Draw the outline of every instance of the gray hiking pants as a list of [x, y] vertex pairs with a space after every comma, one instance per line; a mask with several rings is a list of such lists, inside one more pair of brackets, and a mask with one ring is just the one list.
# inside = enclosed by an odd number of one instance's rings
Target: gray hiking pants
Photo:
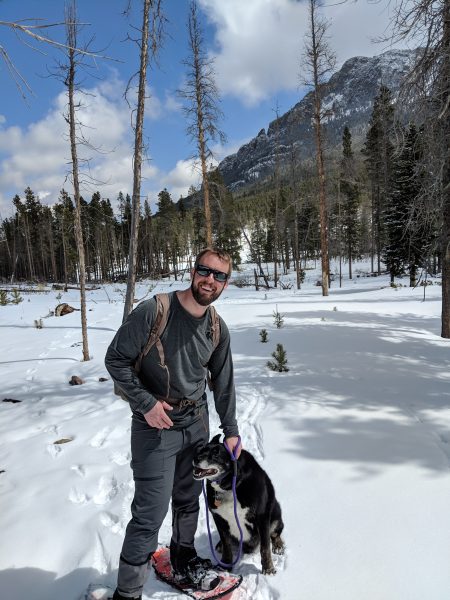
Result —
[[193, 547], [199, 512], [199, 496], [201, 492], [201, 483], [193, 479], [193, 469], [192, 462], [197, 448], [207, 443], [209, 436], [208, 415], [206, 407], [199, 409], [195, 409], [191, 423], [180, 429], [175, 428], [159, 430], [148, 425], [145, 420], [133, 415], [131, 433], [132, 468], [135, 485], [135, 493], [131, 508], [132, 518], [128, 524], [120, 558], [117, 589], [125, 597], [136, 597], [140, 595], [148, 575], [150, 555], [158, 548], [158, 532], [167, 513], [170, 499], [172, 500], [172, 541], [182, 546]]

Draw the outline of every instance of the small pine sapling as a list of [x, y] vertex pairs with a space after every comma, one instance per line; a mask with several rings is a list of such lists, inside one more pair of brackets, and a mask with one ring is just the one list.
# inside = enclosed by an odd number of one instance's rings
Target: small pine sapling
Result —
[[286, 366], [287, 364], [286, 352], [284, 349], [282, 344], [277, 344], [276, 351], [272, 352], [272, 357], [276, 360], [267, 362], [267, 366], [271, 369], [275, 371], [282, 372], [286, 372], [290, 369]]
[[284, 320], [284, 315], [283, 315], [278, 311], [278, 307], [276, 305], [276, 310], [273, 312], [274, 322], [277, 328], [281, 328], [283, 324]]
[[0, 290], [0, 304], [1, 306], [5, 306], [8, 304], [7, 291], [5, 290]]
[[266, 343], [268, 340], [268, 334], [266, 329], [262, 329], [259, 334], [260, 336], [260, 340], [262, 343]]
[[19, 290], [18, 290], [14, 288], [12, 291], [12, 298], [11, 302], [16, 305], [23, 301], [23, 297], [20, 294]]

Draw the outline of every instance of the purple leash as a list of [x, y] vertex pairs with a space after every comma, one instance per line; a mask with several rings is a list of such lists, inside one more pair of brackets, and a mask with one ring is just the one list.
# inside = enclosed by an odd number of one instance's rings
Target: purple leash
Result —
[[203, 495], [205, 500], [206, 508], [206, 518], [209, 542], [212, 555], [215, 561], [223, 568], [231, 568], [239, 561], [242, 555], [243, 537], [243, 532], [238, 518], [237, 509], [236, 483], [237, 475], [237, 462], [236, 453], [241, 443], [241, 439], [238, 435], [238, 441], [232, 453], [224, 439], [224, 445], [230, 456], [233, 463], [233, 471], [232, 486], [234, 505], [234, 512], [236, 523], [240, 532], [239, 549], [235, 560], [231, 563], [224, 563], [216, 555], [212, 540], [212, 536], [210, 528], [208, 504], [206, 492], [205, 481], [202, 482]]

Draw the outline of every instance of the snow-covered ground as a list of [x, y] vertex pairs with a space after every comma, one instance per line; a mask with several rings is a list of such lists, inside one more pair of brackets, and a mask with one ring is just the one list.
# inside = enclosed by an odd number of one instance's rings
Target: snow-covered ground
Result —
[[[387, 277], [346, 279], [340, 290], [335, 282], [326, 299], [316, 285], [317, 273], [309, 270], [303, 288], [259, 290], [229, 286], [216, 305], [231, 331], [238, 398], [238, 414], [244, 446], [255, 454], [272, 479], [284, 513], [286, 557], [276, 557], [277, 575], [261, 576], [259, 555], [245, 556], [236, 570], [244, 574], [244, 582], [233, 598], [245, 600], [449, 600], [450, 592], [450, 342], [440, 338], [441, 286], [422, 288], [389, 288]], [[88, 293], [89, 362], [82, 362], [80, 318], [78, 311], [63, 317], [46, 317], [60, 301], [79, 307], [78, 291], [25, 294], [23, 303], [0, 307], [0, 399], [16, 399], [21, 403], [0, 402], [0, 597], [9, 600], [78, 600], [90, 582], [114, 585], [120, 551], [133, 493], [129, 445], [130, 415], [128, 405], [113, 393], [111, 380], [98, 381], [108, 375], [103, 365], [104, 353], [122, 319], [124, 286], [110, 285]], [[151, 572], [143, 598], [180, 600], [184, 597], [155, 579]], [[289, 373], [276, 373], [265, 366], [278, 342], [287, 350]], [[202, 554], [209, 555], [203, 506], [196, 544]], [[188, 283], [163, 281], [150, 293], [184, 288]], [[160, 544], [170, 540], [170, 517], [160, 531]], [[282, 328], [276, 329], [272, 315], [276, 309], [285, 316]], [[150, 290], [150, 282], [138, 284], [136, 297], [143, 298]], [[69, 386], [71, 375], [78, 375], [86, 382], [79, 386]], [[260, 343], [260, 329], [268, 329], [268, 344]], [[212, 434], [217, 431], [217, 419], [213, 417]], [[33, 324], [42, 317], [42, 330]]]

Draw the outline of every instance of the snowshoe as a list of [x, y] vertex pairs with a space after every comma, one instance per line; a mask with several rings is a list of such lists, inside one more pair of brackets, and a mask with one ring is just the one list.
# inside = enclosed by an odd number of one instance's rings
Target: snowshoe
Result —
[[174, 573], [170, 561], [170, 552], [168, 547], [161, 547], [153, 554], [152, 563], [153, 567], [158, 578], [187, 595], [197, 600], [214, 600], [220, 598], [224, 600], [231, 600], [233, 592], [242, 583], [242, 576], [223, 571], [217, 568], [206, 568], [199, 564], [194, 569], [180, 574]]

